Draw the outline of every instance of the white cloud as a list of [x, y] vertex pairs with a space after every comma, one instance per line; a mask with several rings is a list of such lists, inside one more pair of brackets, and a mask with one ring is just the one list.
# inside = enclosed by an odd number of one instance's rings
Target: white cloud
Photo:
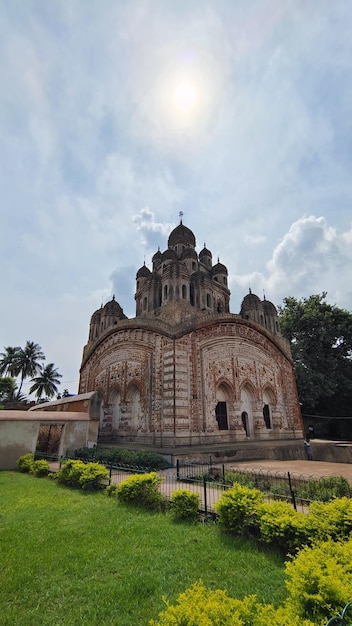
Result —
[[271, 258], [263, 270], [240, 276], [233, 279], [234, 287], [238, 292], [238, 285], [246, 287], [250, 284], [253, 290], [257, 292], [259, 296], [265, 291], [267, 298], [277, 304], [281, 303], [284, 297], [292, 295], [298, 298], [306, 297], [314, 293], [321, 293], [326, 290], [328, 294], [327, 300], [332, 303], [345, 308], [351, 308], [352, 296], [351, 271], [352, 257], [352, 225], [348, 231], [338, 234], [335, 228], [329, 225], [324, 217], [304, 216], [292, 224], [288, 231], [272, 252]]
[[[2, 299], [8, 305], [0, 310], [0, 347], [32, 339], [43, 345], [49, 358], [67, 375], [80, 359], [91, 313], [113, 292], [127, 314], [134, 315], [135, 274], [145, 258], [147, 266], [158, 246], [165, 250], [169, 233], [183, 210], [183, 222], [192, 229], [201, 247], [205, 240], [208, 248], [228, 266], [232, 289], [232, 309], [237, 311], [248, 286], [277, 303], [290, 293], [299, 297], [326, 290], [329, 300], [352, 309], [351, 276], [351, 138], [352, 4], [346, 0], [322, 0], [317, 11], [312, 3], [262, 0], [211, 3], [198, 0], [176, 3], [159, 0], [131, 0], [126, 3], [90, 1], [88, 10], [79, 3], [40, 3], [30, 0], [25, 3], [5, 3], [0, 26], [0, 133], [0, 166]], [[175, 115], [167, 96], [172, 83], [184, 75], [193, 80], [199, 95], [198, 114], [186, 121]]]

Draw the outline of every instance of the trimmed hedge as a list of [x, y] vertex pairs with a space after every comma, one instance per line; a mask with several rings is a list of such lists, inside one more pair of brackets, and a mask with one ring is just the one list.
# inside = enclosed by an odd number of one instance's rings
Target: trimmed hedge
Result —
[[196, 521], [197, 519], [200, 506], [200, 495], [189, 490], [185, 489], [180, 489], [173, 492], [170, 501], [171, 511], [176, 519], [187, 521]]
[[50, 472], [50, 468], [48, 460], [40, 459], [35, 461], [34, 461], [31, 467], [30, 472], [32, 474], [37, 477], [41, 477], [48, 476]]
[[119, 501], [126, 503], [144, 507], [150, 510], [161, 510], [166, 508], [167, 500], [165, 496], [159, 492], [159, 485], [164, 481], [155, 471], [150, 473], [133, 475], [124, 480], [118, 485], [111, 485], [108, 489], [108, 494], [116, 496]]
[[352, 535], [352, 501], [346, 497], [325, 502], [315, 502], [311, 504], [308, 514], [295, 511], [289, 503], [277, 501], [270, 503], [264, 502], [265, 495], [257, 490], [236, 484], [221, 496], [215, 506], [220, 522], [225, 529], [237, 535], [253, 537], [262, 542], [273, 545], [285, 553], [293, 552], [304, 545], [311, 545], [318, 541], [325, 541], [329, 539], [340, 540], [347, 540]]
[[61, 467], [54, 477], [58, 482], [72, 487], [81, 488], [87, 490], [95, 490], [104, 489], [109, 478], [109, 473], [105, 466], [98, 463], [89, 463], [87, 464], [82, 461], [76, 460], [67, 460]]
[[28, 454], [21, 456], [17, 461], [17, 466], [19, 471], [23, 473], [29, 473], [33, 465], [34, 461], [33, 455], [32, 453], [28, 453]]
[[176, 605], [170, 605], [166, 602], [167, 608], [160, 613], [157, 621], [153, 620], [149, 621], [150, 626], [208, 626], [269, 626], [317, 626], [312, 622], [306, 619], [303, 620], [297, 616], [287, 607], [281, 607], [276, 609], [271, 605], [265, 605], [258, 603], [255, 595], [248, 596], [242, 600], [230, 598], [225, 590], [207, 590], [200, 580], [190, 588], [179, 595]]
[[260, 507], [264, 500], [264, 494], [257, 490], [235, 483], [232, 488], [223, 493], [221, 497], [215, 505], [215, 511], [218, 515], [220, 524], [226, 529], [238, 535], [246, 535], [257, 534], [256, 529], [258, 528]]
[[286, 563], [286, 573], [288, 577], [286, 584], [289, 594], [287, 604], [290, 609], [302, 618], [308, 615], [317, 623], [324, 623], [334, 615], [341, 614], [344, 607], [352, 598], [352, 538], [344, 543], [338, 543], [331, 540], [315, 546], [302, 548], [294, 560]]
[[98, 449], [94, 446], [93, 448], [87, 448], [85, 447], [75, 450], [74, 455], [76, 459], [87, 461], [97, 461], [107, 465], [116, 466], [125, 466], [130, 468], [143, 469], [149, 468], [154, 470], [159, 469], [165, 469], [169, 467], [169, 463], [160, 455], [156, 453], [147, 451], [136, 451], [120, 449]]

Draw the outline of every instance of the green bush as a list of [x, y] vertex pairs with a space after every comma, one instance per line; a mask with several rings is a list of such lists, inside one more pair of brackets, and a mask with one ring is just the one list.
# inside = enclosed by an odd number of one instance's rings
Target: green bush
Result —
[[238, 535], [256, 535], [258, 526], [258, 516], [260, 505], [264, 499], [264, 495], [258, 490], [242, 486], [236, 483], [233, 487], [226, 491], [222, 495], [215, 505], [215, 510], [219, 517], [219, 521], [225, 529], [230, 531]]
[[197, 519], [200, 506], [200, 498], [199, 494], [186, 489], [181, 489], [173, 492], [170, 500], [171, 504], [171, 510], [175, 518], [178, 519], [188, 521], [194, 521]]
[[92, 491], [106, 488], [106, 482], [109, 477], [109, 473], [105, 466], [98, 463], [87, 463], [79, 476], [79, 483], [82, 489]]
[[263, 503], [259, 510], [259, 527], [260, 539], [265, 542], [271, 544], [285, 552], [292, 551], [306, 543], [309, 535], [309, 529], [307, 523], [307, 518], [305, 514], [295, 511], [289, 503], [277, 501], [270, 503]]
[[286, 573], [288, 577], [286, 585], [290, 595], [287, 601], [287, 606], [300, 617], [312, 619], [316, 623], [324, 623], [334, 615], [341, 614], [344, 607], [352, 597], [352, 538], [344, 543], [336, 543], [331, 540], [310, 548], [306, 546], [301, 549], [293, 561], [286, 563]]
[[158, 476], [156, 472], [152, 472], [147, 474], [133, 475], [121, 482], [116, 489], [116, 494], [119, 500], [123, 502], [141, 506], [153, 510], [159, 510], [166, 507], [166, 499], [159, 491], [159, 485], [162, 483], [163, 479]]
[[74, 454], [77, 459], [88, 461], [98, 461], [107, 465], [126, 466], [132, 468], [140, 468], [165, 469], [169, 467], [168, 462], [160, 455], [156, 453], [147, 451], [135, 451], [120, 449], [111, 449], [107, 450], [103, 449], [99, 449], [95, 446], [92, 448], [85, 447], [75, 450]]
[[28, 454], [21, 456], [17, 461], [17, 466], [20, 472], [27, 473], [29, 473], [33, 465], [34, 461], [33, 455], [32, 453], [28, 453]]
[[75, 460], [66, 460], [56, 474], [55, 478], [57, 479], [59, 483], [68, 485], [74, 487], [80, 487], [80, 477], [86, 465], [83, 461]]
[[236, 472], [231, 472], [225, 471], [225, 483], [231, 485], [237, 483], [243, 486], [246, 486], [250, 488], [255, 488], [255, 479], [252, 475], [248, 473]]
[[228, 596], [225, 590], [207, 590], [199, 580], [190, 588], [179, 595], [176, 606], [166, 603], [166, 610], [160, 613], [157, 621], [153, 620], [149, 621], [150, 626], [198, 626], [269, 626], [315, 626], [308, 620], [303, 621], [293, 614], [287, 608], [281, 607], [277, 610], [271, 605], [264, 605], [257, 603], [256, 596], [248, 596], [242, 600], [235, 599]]
[[42, 477], [47, 476], [50, 472], [50, 468], [49, 463], [47, 460], [41, 459], [33, 462], [32, 466], [30, 470], [30, 473], [37, 477]]
[[324, 477], [319, 480], [311, 479], [305, 483], [302, 483], [297, 493], [297, 497], [301, 499], [326, 502], [336, 498], [340, 498], [346, 496], [350, 496], [351, 492], [350, 486], [348, 480], [343, 477], [340, 476], [336, 477]]
[[65, 484], [74, 487], [78, 487], [87, 490], [97, 490], [105, 488], [105, 484], [109, 477], [108, 470], [102, 465], [98, 463], [84, 463], [83, 461], [69, 459], [63, 464], [55, 476], [59, 483]]
[[113, 497], [117, 496], [117, 493], [119, 485], [114, 483], [112, 483], [106, 487], [106, 492], [109, 497]]
[[343, 498], [332, 500], [329, 502], [312, 502], [310, 506], [309, 513], [307, 517], [307, 525], [309, 530], [310, 536], [316, 540], [327, 540], [330, 538], [334, 540], [345, 540], [351, 535], [352, 529], [352, 502], [349, 498], [343, 497]]

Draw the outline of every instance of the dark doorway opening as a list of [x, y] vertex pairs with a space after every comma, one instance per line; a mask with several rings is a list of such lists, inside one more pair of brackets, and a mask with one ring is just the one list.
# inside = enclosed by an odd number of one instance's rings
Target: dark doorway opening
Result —
[[243, 427], [245, 431], [247, 437], [249, 437], [249, 429], [248, 420], [248, 416], [247, 412], [243, 411], [241, 415]]
[[270, 411], [269, 406], [268, 404], [264, 404], [263, 411], [263, 416], [266, 427], [266, 428], [270, 429], [271, 428], [270, 417]]
[[220, 402], [220, 400], [217, 404], [215, 411], [216, 415], [216, 419], [218, 423], [219, 430], [228, 430], [227, 406], [226, 402]]

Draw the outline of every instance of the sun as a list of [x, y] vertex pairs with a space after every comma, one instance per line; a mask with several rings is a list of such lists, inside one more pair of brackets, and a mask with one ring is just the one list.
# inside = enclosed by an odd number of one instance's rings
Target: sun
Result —
[[197, 90], [194, 84], [188, 81], [181, 81], [176, 84], [173, 90], [172, 95], [172, 101], [174, 106], [176, 110], [185, 115], [190, 114], [194, 111], [197, 105], [198, 101], [198, 95]]

